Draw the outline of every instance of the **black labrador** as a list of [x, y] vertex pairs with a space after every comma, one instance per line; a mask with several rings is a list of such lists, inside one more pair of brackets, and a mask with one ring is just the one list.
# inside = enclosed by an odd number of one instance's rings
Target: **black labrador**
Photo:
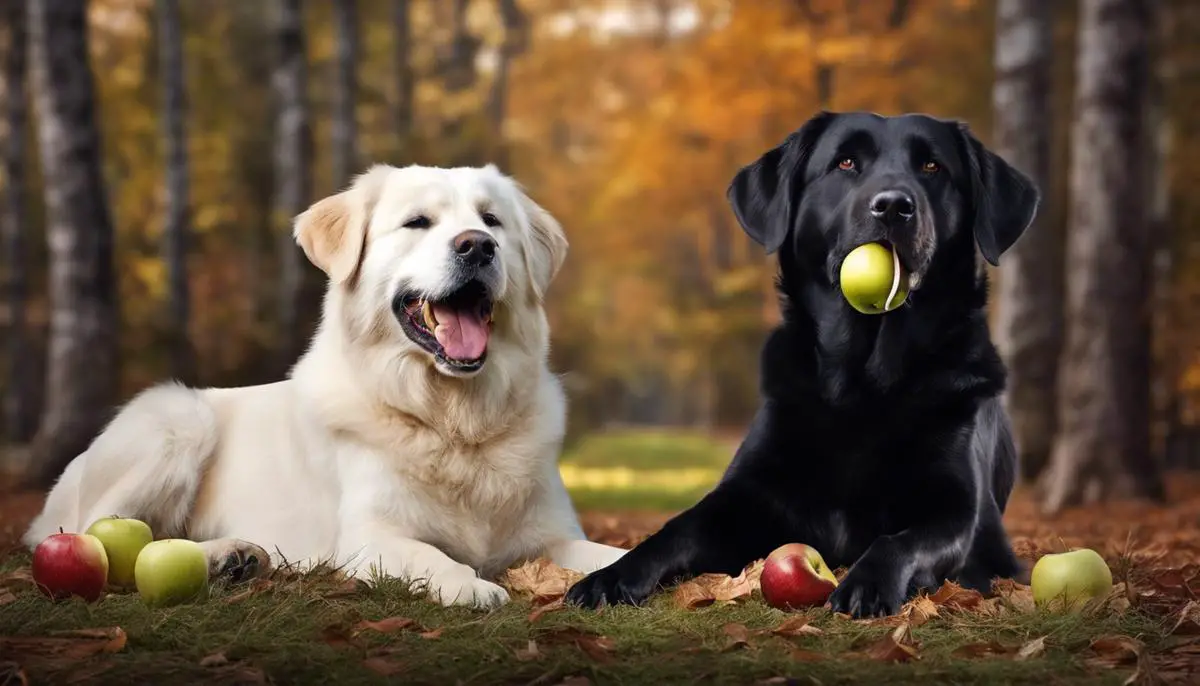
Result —
[[[661, 585], [703, 573], [735, 574], [784, 543], [801, 542], [815, 547], [832, 567], [849, 566], [849, 571], [830, 599], [833, 609], [857, 617], [893, 614], [919, 589], [937, 587], [946, 578], [987, 592], [994, 578], [1015, 576], [1019, 569], [1001, 520], [1018, 468], [1009, 421], [1000, 401], [1006, 371], [990, 338], [986, 315], [986, 271], [976, 252], [993, 265], [1032, 223], [1040, 194], [1030, 179], [988, 150], [961, 124], [920, 115], [885, 117], [873, 114], [822, 112], [752, 164], [737, 172], [727, 196], [743, 229], [770, 253], [778, 251], [782, 323], [769, 336], [761, 355], [761, 402], [747, 435], [716, 489], [616, 562], [584, 578], [569, 590], [567, 601], [588, 607], [621, 602], [639, 604]], [[902, 307], [882, 315], [863, 315], [850, 307], [838, 290], [839, 265], [851, 250], [870, 241], [891, 244], [910, 276], [910, 295]]]

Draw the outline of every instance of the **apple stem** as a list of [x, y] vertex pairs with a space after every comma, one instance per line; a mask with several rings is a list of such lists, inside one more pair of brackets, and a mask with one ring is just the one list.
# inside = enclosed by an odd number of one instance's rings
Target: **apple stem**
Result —
[[61, 534], [65, 533], [63, 529], [64, 528], [60, 526], [59, 529], [60, 534]]

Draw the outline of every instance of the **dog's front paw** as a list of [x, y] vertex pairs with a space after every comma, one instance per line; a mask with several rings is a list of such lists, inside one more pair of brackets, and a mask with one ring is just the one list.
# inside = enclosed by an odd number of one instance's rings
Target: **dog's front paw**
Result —
[[607, 605], [623, 604], [640, 605], [645, 602], [653, 591], [654, 583], [641, 580], [623, 571], [619, 562], [587, 575], [569, 589], [565, 597], [567, 603], [591, 609]]
[[499, 585], [480, 578], [471, 570], [467, 571], [455, 570], [432, 576], [429, 585], [429, 594], [431, 598], [445, 606], [459, 605], [480, 609], [492, 609], [506, 604], [510, 598], [508, 592]]
[[239, 583], [266, 575], [271, 569], [271, 561], [268, 553], [258, 545], [239, 539], [228, 538], [205, 541], [199, 543], [207, 556], [210, 580], [226, 580], [231, 583]]
[[830, 601], [833, 611], [848, 614], [855, 618], [860, 618], [895, 615], [904, 604], [906, 584], [897, 578], [895, 574], [889, 571], [864, 565], [860, 562], [852, 568], [830, 597]]

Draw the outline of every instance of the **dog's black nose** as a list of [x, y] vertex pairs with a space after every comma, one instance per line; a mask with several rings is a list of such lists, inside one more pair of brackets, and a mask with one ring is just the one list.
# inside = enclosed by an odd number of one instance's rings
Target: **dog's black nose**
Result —
[[869, 208], [872, 216], [891, 226], [903, 226], [913, 219], [915, 212], [915, 202], [909, 194], [898, 190], [889, 190], [878, 193], [871, 198]]
[[453, 239], [452, 246], [457, 258], [470, 265], [477, 266], [485, 266], [493, 260], [497, 247], [496, 241], [490, 235], [478, 230], [468, 230], [459, 234]]

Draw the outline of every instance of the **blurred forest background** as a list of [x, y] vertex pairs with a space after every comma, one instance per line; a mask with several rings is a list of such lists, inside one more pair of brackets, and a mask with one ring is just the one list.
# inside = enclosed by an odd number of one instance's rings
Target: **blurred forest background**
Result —
[[496, 162], [564, 223], [573, 248], [550, 297], [554, 370], [562, 372], [572, 400], [567, 470], [586, 492], [587, 470], [644, 449], [626, 439], [600, 451], [593, 437], [650, 427], [654, 456], [691, 448], [659, 446], [663, 432], [712, 438], [699, 476], [662, 457], [663, 482], [701, 491], [718, 472], [757, 402], [757, 349], [779, 315], [772, 285], [774, 261], [742, 234], [723, 196], [731, 175], [819, 110], [917, 111], [965, 120], [984, 141], [1040, 181], [1045, 199], [1036, 224], [993, 274], [993, 331], [1012, 370], [1008, 401], [1019, 433], [1025, 481], [1037, 485], [1046, 508], [1122, 496], [1158, 498], [1171, 468], [1200, 467], [1200, 316], [1200, 240], [1200, 1], [1172, 0], [0, 0], [0, 310], [4, 443], [26, 447], [31, 482], [46, 486], [131, 394], [168, 376], [203, 385], [244, 385], [280, 379], [301, 352], [316, 319], [323, 282], [290, 238], [290, 219], [372, 162], [454, 165]]

